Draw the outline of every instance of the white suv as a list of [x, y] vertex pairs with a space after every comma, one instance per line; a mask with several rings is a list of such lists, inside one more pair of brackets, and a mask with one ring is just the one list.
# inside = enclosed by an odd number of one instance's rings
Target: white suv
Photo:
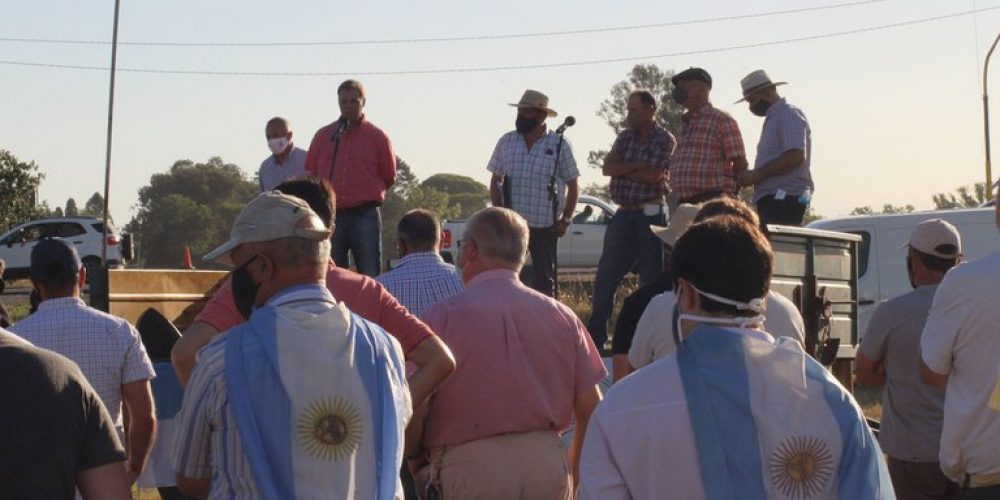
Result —
[[[99, 267], [103, 235], [103, 222], [99, 219], [88, 217], [65, 217], [34, 220], [20, 225], [0, 235], [0, 256], [6, 263], [5, 279], [10, 280], [19, 279], [28, 277], [32, 249], [39, 240], [46, 237], [60, 237], [73, 243], [84, 265], [89, 268]], [[114, 226], [110, 224], [107, 245], [107, 258], [109, 268], [123, 264], [121, 239]]]

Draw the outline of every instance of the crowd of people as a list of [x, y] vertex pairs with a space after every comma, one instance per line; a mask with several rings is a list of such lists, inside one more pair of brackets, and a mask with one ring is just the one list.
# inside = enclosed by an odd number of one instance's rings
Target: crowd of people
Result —
[[[693, 67], [674, 76], [673, 100], [687, 109], [676, 135], [654, 123], [658, 101], [642, 88], [627, 97], [628, 122], [603, 164], [617, 208], [607, 231], [588, 325], [557, 299], [556, 247], [573, 220], [579, 176], [569, 143], [544, 123], [557, 114], [544, 94], [528, 89], [517, 103], [516, 129], [501, 137], [488, 164], [492, 205], [468, 219], [456, 268], [439, 257], [440, 220], [428, 210], [410, 210], [397, 223], [400, 261], [382, 273], [380, 205], [395, 178], [395, 158], [387, 135], [365, 119], [365, 87], [350, 79], [338, 87], [341, 118], [317, 131], [307, 152], [294, 146], [288, 121], [275, 117], [264, 128], [272, 154], [260, 168], [261, 192], [237, 215], [228, 240], [204, 257], [233, 268], [182, 335], [154, 314], [134, 325], [89, 307], [80, 298], [87, 273], [70, 241], [43, 239], [32, 249], [30, 279], [40, 301], [37, 310], [0, 335], [0, 498], [128, 498], [130, 484], [159, 487], [162, 498], [283, 498], [459, 499], [1000, 498], [1000, 338], [996, 334], [999, 253], [961, 266], [961, 235], [945, 221], [929, 220], [913, 230], [905, 256], [914, 291], [878, 307], [856, 357], [859, 383], [885, 386], [883, 422], [877, 439], [853, 395], [803, 349], [804, 322], [792, 302], [769, 289], [774, 265], [766, 224], [800, 224], [814, 188], [810, 176], [810, 130], [802, 112], [782, 99], [767, 74], [756, 70], [740, 82], [744, 100], [765, 121], [753, 170], [749, 168], [736, 120], [710, 104], [711, 75]], [[602, 392], [607, 372], [601, 356], [613, 296], [624, 274], [635, 267], [642, 283], [620, 312], [612, 344], [614, 386]], [[753, 208], [732, 196], [742, 185], [755, 187]], [[519, 275], [529, 254], [535, 270], [523, 284]]]

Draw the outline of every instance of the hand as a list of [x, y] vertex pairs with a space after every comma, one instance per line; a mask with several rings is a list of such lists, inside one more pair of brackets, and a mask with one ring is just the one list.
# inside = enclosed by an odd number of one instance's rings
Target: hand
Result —
[[746, 170], [736, 175], [737, 184], [741, 186], [752, 186], [756, 184], [761, 179], [758, 179], [755, 170]]
[[556, 222], [554, 227], [557, 237], [563, 237], [567, 230], [570, 225], [570, 222], [564, 220], [560, 220]]

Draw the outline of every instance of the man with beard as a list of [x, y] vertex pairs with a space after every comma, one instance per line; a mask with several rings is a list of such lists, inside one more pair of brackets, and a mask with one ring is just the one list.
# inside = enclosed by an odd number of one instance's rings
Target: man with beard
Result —
[[548, 107], [549, 98], [538, 91], [526, 90], [518, 103], [509, 104], [517, 108], [516, 130], [506, 133], [500, 138], [487, 167], [492, 174], [490, 189], [492, 204], [512, 209], [527, 220], [530, 232], [529, 245], [533, 274], [530, 286], [545, 295], [554, 296], [556, 292], [556, 250], [558, 238], [562, 237], [571, 223], [578, 196], [578, 171], [571, 146], [561, 135], [546, 129], [545, 118], [557, 116], [557, 112]]

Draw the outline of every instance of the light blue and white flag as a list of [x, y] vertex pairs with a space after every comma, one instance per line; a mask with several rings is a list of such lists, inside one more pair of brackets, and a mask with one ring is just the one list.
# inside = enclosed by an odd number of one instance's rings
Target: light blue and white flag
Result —
[[171, 464], [171, 452], [173, 447], [178, 425], [176, 416], [180, 410], [183, 397], [183, 390], [173, 367], [169, 361], [158, 361], [153, 363], [156, 377], [150, 381], [156, 412], [156, 438], [142, 473], [137, 479], [137, 486], [144, 488], [166, 487], [176, 485], [176, 475]]
[[319, 315], [295, 308], [270, 306], [255, 310], [249, 322], [228, 332], [225, 357], [229, 401], [261, 496], [271, 499], [306, 498], [368, 498], [383, 500], [396, 498], [403, 443], [403, 431], [411, 413], [401, 349], [381, 328], [349, 312], [341, 303]]
[[730, 329], [701, 325], [685, 339], [677, 353], [678, 363], [693, 428], [704, 490], [708, 499], [890, 499], [895, 498], [882, 453], [853, 398], [821, 365], [804, 353], [797, 342], [780, 340], [776, 342]]

